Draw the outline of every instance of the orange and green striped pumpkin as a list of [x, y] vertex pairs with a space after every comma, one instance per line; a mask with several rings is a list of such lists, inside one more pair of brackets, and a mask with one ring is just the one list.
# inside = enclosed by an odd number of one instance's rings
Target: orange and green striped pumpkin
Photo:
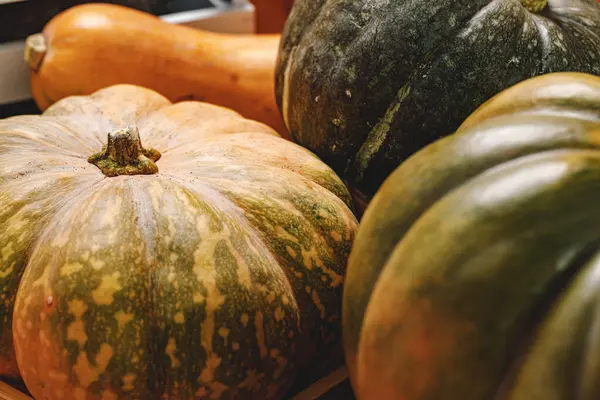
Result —
[[281, 397], [300, 368], [339, 337], [340, 304], [345, 265], [358, 224], [350, 209], [351, 199], [340, 179], [312, 153], [278, 136], [271, 128], [224, 108], [200, 102], [171, 103], [155, 92], [135, 86], [121, 85], [100, 90], [93, 95], [69, 97], [54, 104], [42, 116], [19, 116], [0, 120], [0, 374], [21, 377], [34, 397], [45, 400], [138, 398], [147, 399], [235, 398], [262, 399]]

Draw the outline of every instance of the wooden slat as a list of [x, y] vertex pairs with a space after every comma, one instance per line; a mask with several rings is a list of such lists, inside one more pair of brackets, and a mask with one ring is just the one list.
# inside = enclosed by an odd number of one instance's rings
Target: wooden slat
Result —
[[[294, 396], [291, 400], [316, 400], [323, 396], [329, 391], [346, 380], [348, 378], [347, 369], [343, 367], [334, 371], [328, 375], [322, 378], [301, 392]], [[0, 400], [33, 400], [32, 398], [4, 382], [0, 381]]]
[[292, 400], [314, 400], [324, 395], [333, 388], [341, 383], [348, 378], [348, 375], [346, 367], [342, 367], [332, 372], [293, 397]]
[[20, 391], [16, 389], [4, 382], [0, 381], [0, 400], [33, 400], [33, 399]]

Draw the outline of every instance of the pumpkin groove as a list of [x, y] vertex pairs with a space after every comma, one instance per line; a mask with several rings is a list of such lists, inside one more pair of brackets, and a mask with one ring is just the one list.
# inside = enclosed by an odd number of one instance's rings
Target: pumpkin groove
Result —
[[[595, 255], [600, 247], [598, 242], [591, 244], [585, 249], [566, 267], [561, 275], [557, 276], [556, 280], [542, 298], [540, 302], [528, 317], [524, 317], [521, 330], [521, 339], [515, 344], [513, 352], [513, 359], [508, 363], [507, 372], [499, 385], [499, 389], [493, 398], [497, 399], [510, 398], [510, 391], [519, 379], [519, 375], [526, 362], [529, 351], [535, 344], [536, 333], [541, 329], [537, 327], [544, 325], [545, 317], [554, 311], [554, 304], [556, 297], [567, 291], [572, 287], [580, 286], [581, 275], [589, 278], [590, 270], [597, 269], [598, 261]], [[574, 368], [566, 372], [564, 383], [568, 386], [570, 382], [578, 382], [580, 369]], [[569, 396], [564, 393], [565, 399]]]
[[[4, 349], [15, 347], [19, 370], [11, 369], [13, 375], [21, 374], [30, 392], [38, 399], [125, 397], [132, 398], [281, 398], [299, 370], [340, 337], [341, 294], [345, 263], [358, 224], [349, 207], [351, 199], [340, 179], [313, 154], [280, 137], [270, 128], [221, 107], [195, 102], [173, 104], [153, 91], [123, 84], [86, 96], [66, 98], [51, 107], [41, 116], [21, 116], [0, 121], [0, 209], [0, 249], [12, 248], [2, 253], [1, 272], [18, 262], [9, 276], [16, 284], [0, 308], [7, 322], [1, 325]], [[136, 171], [146, 154], [155, 161], [156, 169]], [[101, 171], [93, 162], [107, 154], [117, 156]], [[2, 359], [14, 363], [14, 355], [7, 350]], [[106, 145], [109, 131], [113, 148]]]

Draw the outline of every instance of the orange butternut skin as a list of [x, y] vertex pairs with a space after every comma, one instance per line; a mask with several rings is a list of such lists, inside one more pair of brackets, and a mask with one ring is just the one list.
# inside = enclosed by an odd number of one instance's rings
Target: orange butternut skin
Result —
[[234, 109], [246, 117], [260, 121], [272, 127], [285, 137], [289, 136], [276, 106], [274, 92], [274, 69], [280, 35], [237, 35], [219, 34], [167, 23], [152, 15], [125, 7], [106, 4], [87, 4], [74, 7], [58, 15], [47, 24], [43, 31], [46, 49], [41, 56], [42, 60], [40, 64], [28, 60], [31, 67], [31, 87], [34, 100], [43, 111], [58, 100], [73, 95], [87, 95], [107, 86], [126, 83], [146, 87], [157, 91], [172, 101], [189, 100], [200, 100]]

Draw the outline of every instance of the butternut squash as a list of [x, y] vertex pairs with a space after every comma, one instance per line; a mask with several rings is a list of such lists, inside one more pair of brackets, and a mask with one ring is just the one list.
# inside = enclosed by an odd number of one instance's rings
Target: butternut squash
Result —
[[88, 95], [100, 89], [117, 84], [133, 84], [155, 90], [174, 102], [184, 100], [198, 100], [232, 108], [248, 118], [266, 123], [288, 139], [287, 131], [276, 105], [274, 91], [274, 69], [281, 35], [227, 34], [215, 33], [167, 23], [150, 14], [122, 6], [107, 4], [87, 4], [73, 7], [57, 15], [44, 28], [41, 34], [32, 35], [26, 40], [25, 59], [31, 69], [31, 91], [36, 104], [43, 110], [60, 99], [73, 95]]

